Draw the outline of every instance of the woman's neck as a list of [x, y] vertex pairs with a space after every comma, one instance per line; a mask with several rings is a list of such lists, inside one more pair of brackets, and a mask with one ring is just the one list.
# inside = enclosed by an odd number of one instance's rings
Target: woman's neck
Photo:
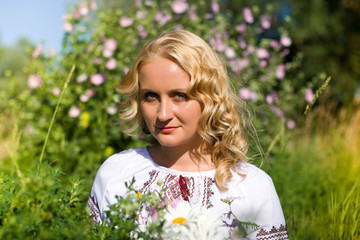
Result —
[[160, 145], [156, 145], [149, 148], [149, 152], [154, 161], [159, 165], [175, 170], [187, 172], [193, 172], [206, 171], [211, 170], [215, 168], [211, 160], [211, 152], [205, 143], [194, 149], [190, 149], [186, 146], [168, 147]]

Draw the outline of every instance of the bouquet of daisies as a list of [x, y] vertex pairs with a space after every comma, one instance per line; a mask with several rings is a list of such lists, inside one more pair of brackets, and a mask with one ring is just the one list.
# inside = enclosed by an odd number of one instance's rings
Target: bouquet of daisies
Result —
[[[97, 226], [99, 234], [101, 238], [119, 239], [157, 239], [175, 240], [179, 239], [200, 240], [210, 239], [217, 240], [239, 238], [245, 237], [246, 233], [244, 229], [244, 224], [256, 225], [254, 224], [241, 222], [236, 219], [234, 220], [236, 227], [227, 225], [223, 220], [221, 215], [212, 211], [201, 205], [185, 201], [169, 201], [164, 193], [165, 189], [159, 192], [152, 192], [144, 194], [137, 192], [133, 189], [134, 179], [128, 186], [128, 194], [123, 197], [118, 197], [118, 202], [110, 207], [106, 214], [107, 218], [103, 225]], [[231, 206], [231, 200], [223, 200]], [[231, 211], [227, 214], [232, 214]]]

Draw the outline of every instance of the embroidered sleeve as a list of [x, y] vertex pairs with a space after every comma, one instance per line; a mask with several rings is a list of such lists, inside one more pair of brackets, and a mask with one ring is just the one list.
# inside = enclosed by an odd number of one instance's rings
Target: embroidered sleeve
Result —
[[87, 206], [87, 207], [90, 211], [90, 216], [93, 216], [93, 225], [97, 224], [101, 224], [102, 222], [101, 218], [100, 211], [98, 204], [95, 197], [92, 195], [90, 195], [88, 199]]
[[278, 240], [286, 240], [290, 239], [288, 237], [286, 226], [281, 224], [281, 225], [277, 227], [273, 226], [270, 230], [260, 229], [257, 234], [256, 236], [256, 240], [271, 240], [269, 239]]

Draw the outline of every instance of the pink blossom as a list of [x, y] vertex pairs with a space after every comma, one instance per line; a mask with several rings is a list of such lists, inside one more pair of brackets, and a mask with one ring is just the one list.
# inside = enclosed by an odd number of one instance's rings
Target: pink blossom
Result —
[[211, 13], [206, 13], [205, 16], [206, 19], [211, 19], [215, 16]]
[[254, 22], [254, 19], [251, 11], [250, 8], [247, 7], [243, 9], [243, 13], [244, 19], [247, 23], [251, 23], [250, 24]]
[[246, 44], [243, 38], [239, 37], [238, 38], [238, 42], [239, 46], [243, 49], [246, 48]]
[[36, 59], [41, 53], [43, 49], [41, 45], [40, 45], [36, 46], [36, 47], [32, 53], [32, 58]]
[[267, 61], [265, 60], [260, 60], [259, 62], [259, 66], [264, 67], [268, 66], [267, 65]]
[[92, 88], [91, 88], [86, 91], [86, 95], [90, 97], [89, 98], [93, 97], [95, 94], [95, 90]]
[[176, 0], [172, 3], [171, 7], [174, 13], [179, 14], [181, 14], [185, 12], [188, 8], [188, 4], [185, 2], [177, 0]]
[[101, 74], [92, 74], [91, 77], [91, 83], [95, 85], [96, 86], [98, 86], [104, 83], [105, 79], [103, 75]]
[[230, 62], [230, 66], [232, 70], [232, 71], [240, 73], [238, 72], [240, 72], [249, 64], [249, 60], [247, 59], [235, 59]]
[[48, 57], [51, 58], [55, 57], [56, 53], [54, 49], [53, 48], [49, 48], [48, 51]]
[[135, 3], [136, 7], [141, 7], [142, 3], [141, 4], [141, 0], [136, 0]]
[[269, 16], [262, 16], [261, 19], [261, 24], [262, 28], [267, 29], [269, 29], [271, 25], [270, 19], [271, 20]]
[[214, 13], [220, 12], [219, 11], [219, 5], [216, 1], [212, 1], [211, 4], [211, 8]]
[[197, 5], [191, 5], [189, 10], [188, 15], [190, 19], [194, 20], [198, 19], [198, 17], [196, 13], [195, 12], [197, 7], [195, 6]]
[[104, 45], [106, 50], [107, 49], [112, 51], [116, 50], [117, 46], [117, 41], [115, 39], [111, 38], [106, 40], [105, 39]]
[[146, 6], [151, 6], [153, 2], [151, 1], [153, 0], [146, 0], [145, 3]]
[[91, 10], [96, 11], [97, 9], [97, 5], [96, 1], [92, 1], [91, 0], [90, 5]]
[[60, 96], [61, 91], [60, 88], [56, 87], [52, 88], [52, 94], [55, 96]]
[[66, 21], [63, 26], [63, 28], [65, 32], [69, 32], [73, 31], [73, 25], [70, 23]]
[[237, 26], [236, 25], [236, 30], [243, 34], [247, 33], [246, 32], [246, 28], [247, 30], [246, 26], [247, 25], [243, 23], [241, 24]]
[[271, 47], [274, 49], [280, 49], [281, 45], [280, 42], [276, 40], [272, 40], [270, 43]]
[[312, 90], [313, 89], [307, 88], [306, 87], [305, 94], [305, 98], [306, 102], [311, 103], [312, 99], [314, 98], [314, 94]]
[[272, 105], [271, 104], [270, 109], [273, 113], [275, 113], [276, 116], [281, 117], [283, 116], [283, 113], [281, 109]]
[[285, 49], [282, 51], [282, 55], [285, 56], [289, 54], [290, 52], [290, 50], [289, 49]]
[[111, 57], [113, 55], [113, 51], [108, 49], [104, 49], [106, 50], [103, 50], [103, 56], [107, 58]]
[[76, 80], [78, 83], [85, 82], [87, 80], [88, 76], [87, 74], [83, 74], [79, 75], [76, 79]]
[[256, 92], [253, 91], [247, 88], [241, 88], [238, 93], [240, 98], [244, 100], [250, 100], [255, 102], [256, 100], [257, 102], [257, 96]]
[[79, 4], [79, 10], [80, 14], [84, 16], [88, 15], [89, 11], [87, 4], [87, 2], [85, 1], [81, 2]]
[[93, 60], [93, 61], [95, 65], [97, 65], [101, 64], [102, 61], [101, 58], [98, 57]]
[[81, 102], [87, 102], [88, 101], [90, 97], [89, 96], [85, 94], [81, 94], [79, 98]]
[[131, 18], [125, 17], [121, 17], [123, 18], [120, 18], [119, 22], [120, 26], [124, 27], [128, 27], [132, 25], [134, 20]]
[[253, 45], [249, 45], [247, 49], [248, 52], [250, 53], [254, 53], [255, 51], [255, 49]]
[[285, 68], [284, 64], [279, 64], [276, 71], [276, 77], [279, 79], [283, 79], [285, 75]]
[[262, 59], [267, 58], [271, 57], [270, 56], [268, 52], [265, 48], [260, 48], [256, 50], [256, 54], [258, 58]]
[[31, 75], [28, 77], [28, 81], [27, 81], [29, 88], [33, 89], [38, 88], [42, 85], [42, 80], [40, 76], [38, 75]]
[[69, 116], [72, 118], [76, 118], [80, 115], [81, 111], [78, 107], [74, 106], [72, 106], [69, 111]]
[[107, 108], [107, 111], [109, 115], [115, 115], [113, 114], [117, 113], [117, 109], [115, 105], [113, 104], [111, 105]]
[[286, 36], [281, 36], [281, 37], [280, 41], [283, 46], [285, 47], [289, 47], [292, 43], [292, 41], [290, 37]]
[[227, 47], [225, 50], [225, 54], [227, 58], [232, 59], [236, 56], [234, 49], [230, 47]]
[[129, 72], [129, 68], [128, 67], [124, 67], [123, 70], [124, 74], [127, 74]]
[[271, 93], [266, 96], [266, 101], [268, 104], [272, 104], [278, 102], [278, 98], [276, 93], [277, 92], [273, 91]]
[[113, 58], [109, 59], [105, 64], [105, 66], [108, 70], [112, 70], [116, 68], [117, 63], [115, 59]]
[[144, 26], [140, 25], [138, 27], [138, 31], [139, 35], [141, 38], [145, 38], [147, 36], [147, 32], [145, 30]]
[[143, 10], [140, 10], [136, 12], [136, 16], [138, 19], [142, 19], [146, 17], [147, 13], [147, 12]]
[[79, 11], [75, 10], [73, 13], [73, 16], [75, 20], [76, 20], [80, 19], [80, 15], [81, 16]]
[[294, 120], [290, 119], [289, 118], [286, 122], [286, 124], [288, 128], [288, 129], [293, 130], [295, 128], [296, 124]]

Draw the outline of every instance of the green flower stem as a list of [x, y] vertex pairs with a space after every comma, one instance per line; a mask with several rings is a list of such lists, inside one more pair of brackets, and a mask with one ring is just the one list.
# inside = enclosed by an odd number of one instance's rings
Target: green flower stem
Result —
[[68, 76], [63, 88], [61, 92], [61, 94], [59, 98], [54, 112], [48, 130], [43, 146], [39, 161], [42, 163], [42, 161], [44, 154], [47, 142], [55, 119], [56, 115], [57, 112], [64, 93], [66, 88], [68, 87], [68, 84], [70, 80], [75, 69], [75, 65], [73, 65]]

